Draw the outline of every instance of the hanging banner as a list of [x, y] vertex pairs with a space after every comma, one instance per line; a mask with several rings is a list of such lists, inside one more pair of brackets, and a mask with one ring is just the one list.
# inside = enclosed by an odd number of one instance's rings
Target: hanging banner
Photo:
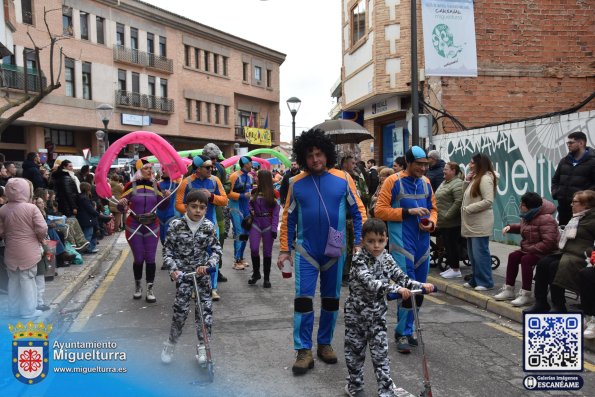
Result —
[[474, 16], [473, 0], [422, 0], [422, 12], [425, 62], [425, 76], [444, 76], [477, 77], [477, 61]]
[[244, 132], [246, 141], [250, 144], [257, 145], [267, 146], [271, 146], [271, 134], [269, 129], [258, 128], [254, 127], [244, 127]]

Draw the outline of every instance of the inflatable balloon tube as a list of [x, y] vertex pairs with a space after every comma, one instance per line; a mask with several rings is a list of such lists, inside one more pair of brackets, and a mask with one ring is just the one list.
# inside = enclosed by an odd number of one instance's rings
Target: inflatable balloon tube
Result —
[[[186, 158], [189, 156], [194, 157], [198, 155], [202, 155], [203, 149], [192, 149], [194, 150], [190, 150], [178, 151], [177, 154], [182, 158]], [[156, 163], [160, 161], [154, 156], [147, 156], [149, 157], [144, 157], [144, 159], [151, 163]], [[220, 154], [219, 159], [220, 160], [224, 160], [225, 158], [221, 155]]]
[[[221, 164], [224, 168], [228, 168], [236, 164], [242, 156], [233, 156], [221, 162]], [[267, 161], [263, 159], [256, 157], [252, 157], [252, 161], [256, 161], [261, 165], [261, 169], [271, 170], [270, 169], [270, 163]]]
[[254, 156], [260, 154], [268, 154], [273, 156], [277, 158], [282, 162], [284, 166], [288, 168], [291, 166], [291, 162], [285, 155], [278, 151], [273, 149], [264, 148], [260, 148], [248, 152], [246, 155], [250, 156]]
[[108, 172], [114, 160], [122, 149], [129, 144], [142, 144], [153, 154], [172, 180], [174, 180], [184, 175], [187, 169], [185, 163], [172, 146], [162, 137], [155, 133], [147, 131], [136, 131], [127, 134], [110, 145], [110, 146], [101, 158], [97, 167], [95, 174], [96, 191], [99, 196], [107, 199], [111, 198], [112, 194], [107, 178]]

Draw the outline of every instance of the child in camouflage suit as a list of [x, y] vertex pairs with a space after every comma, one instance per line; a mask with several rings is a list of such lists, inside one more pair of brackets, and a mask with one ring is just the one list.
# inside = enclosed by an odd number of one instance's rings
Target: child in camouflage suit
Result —
[[404, 300], [410, 297], [410, 289], [424, 288], [428, 292], [433, 291], [433, 285], [412, 280], [402, 271], [390, 254], [385, 251], [387, 236], [386, 227], [383, 221], [372, 217], [366, 221], [362, 228], [362, 250], [354, 255], [350, 272], [349, 295], [344, 304], [345, 324], [345, 341], [344, 352], [349, 375], [345, 389], [346, 394], [350, 396], [363, 396], [363, 370], [366, 346], [369, 345], [372, 362], [378, 385], [378, 396], [387, 397], [396, 395], [396, 387], [390, 375], [388, 352], [386, 317], [387, 305], [386, 294], [391, 292], [400, 293]]
[[[216, 231], [216, 226], [205, 217], [208, 205], [209, 193], [203, 189], [195, 189], [188, 193], [186, 199], [186, 212], [183, 217], [173, 220], [170, 225], [163, 248], [163, 263], [168, 267], [171, 277], [176, 283], [177, 291], [173, 306], [173, 315], [169, 338], [164, 344], [161, 358], [164, 363], [171, 362], [176, 344], [182, 332], [184, 324], [187, 318], [194, 287], [192, 276], [180, 277], [182, 273], [197, 272], [197, 281], [199, 292], [199, 299], [203, 311], [204, 321], [210, 336], [212, 323], [212, 304], [210, 279], [207, 269], [216, 266], [222, 254]], [[197, 335], [200, 343], [197, 348], [199, 362], [206, 359], [204, 352], [203, 336], [200, 330], [198, 307], [195, 307], [195, 320], [197, 327]]]

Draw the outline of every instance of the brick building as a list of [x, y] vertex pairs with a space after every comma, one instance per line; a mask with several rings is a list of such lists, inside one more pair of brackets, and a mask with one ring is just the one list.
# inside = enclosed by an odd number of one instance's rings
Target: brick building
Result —
[[[424, 59], [421, 8], [420, 0], [417, 7], [418, 41], [418, 66], [420, 70], [420, 98], [440, 112], [420, 106], [420, 113], [431, 113], [434, 119], [434, 135], [463, 130], [450, 116], [454, 116], [466, 129], [518, 119], [532, 117], [569, 108], [582, 102], [595, 91], [595, 64], [593, 60], [593, 48], [595, 37], [592, 2], [571, 0], [546, 0], [497, 2], [485, 0], [476, 0], [474, 6], [478, 77], [423, 77]], [[411, 107], [410, 92], [411, 70], [410, 2], [399, 0], [342, 0], [343, 60], [340, 84], [334, 87], [332, 95], [338, 98], [343, 117], [356, 119], [375, 135], [375, 142], [367, 141], [360, 144], [362, 159], [375, 158], [379, 164], [390, 164], [395, 155], [400, 155], [407, 150], [410, 140], [406, 118]], [[595, 109], [595, 101], [590, 101], [582, 110]]]
[[[136, 0], [47, 0], [43, 2], [28, 0], [7, 0], [12, 4], [16, 26], [12, 54], [4, 57], [1, 67], [2, 77], [0, 91], [12, 98], [22, 95], [25, 66], [29, 75], [34, 75], [38, 66], [47, 80], [49, 72], [49, 40], [44, 21], [44, 9], [51, 34], [64, 36], [58, 43], [64, 54], [60, 87], [5, 131], [0, 142], [0, 150], [10, 160], [22, 160], [27, 152], [49, 147], [54, 155], [70, 153], [81, 154], [82, 149], [90, 148], [93, 155], [100, 153], [96, 130], [104, 128], [96, 109], [101, 103], [113, 106], [114, 112], [109, 122], [108, 138], [111, 143], [129, 131], [148, 130], [164, 136], [178, 150], [202, 148], [207, 142], [216, 142], [227, 156], [233, 154], [234, 143], [251, 148], [245, 141], [242, 126], [246, 126], [251, 116], [261, 128], [267, 119], [274, 146], [279, 144], [279, 68], [285, 58], [284, 54]], [[31, 37], [38, 47], [47, 47], [40, 54], [40, 65], [22, 50], [33, 47]], [[139, 148], [130, 147], [122, 155], [130, 155]], [[59, 62], [59, 52], [55, 51], [54, 62]], [[30, 78], [29, 84], [36, 84], [35, 79]]]

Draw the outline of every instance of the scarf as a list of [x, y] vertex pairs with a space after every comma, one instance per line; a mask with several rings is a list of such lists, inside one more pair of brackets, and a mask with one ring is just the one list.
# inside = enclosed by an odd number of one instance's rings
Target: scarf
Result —
[[541, 206], [529, 210], [525, 212], [519, 214], [519, 216], [527, 222], [529, 222], [537, 215], [541, 208]]
[[73, 171], [71, 171], [64, 169], [63, 171], [69, 174], [69, 175], [75, 183], [77, 190], [78, 193], [81, 193], [80, 186], [80, 182], [78, 178]]
[[567, 241], [576, 238], [577, 231], [579, 222], [582, 217], [586, 215], [589, 210], [585, 210], [572, 215], [573, 216], [564, 229], [561, 236], [559, 243], [559, 249], [563, 249]]
[[198, 221], [194, 221], [190, 219], [187, 214], [184, 214], [184, 218], [193, 234], [194, 235], [199, 228], [203, 222], [205, 218], [204, 216]]

